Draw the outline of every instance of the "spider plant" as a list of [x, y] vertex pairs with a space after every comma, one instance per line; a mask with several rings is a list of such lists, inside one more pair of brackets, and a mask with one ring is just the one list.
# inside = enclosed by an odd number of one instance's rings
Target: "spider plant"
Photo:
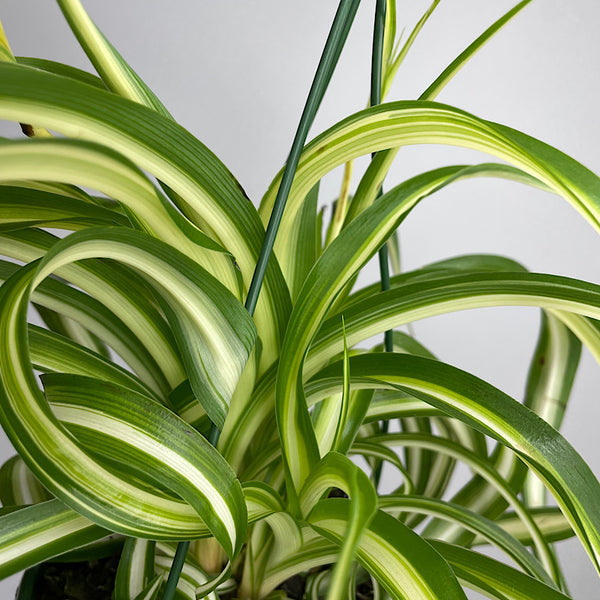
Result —
[[[308, 133], [353, 22], [360, 0], [341, 0], [286, 164], [255, 209], [229, 169], [203, 144], [179, 124], [93, 23], [78, 0], [57, 1], [98, 76], [49, 60], [15, 57], [0, 27], [0, 118], [20, 124], [30, 139], [2, 139], [0, 149], [0, 367], [0, 422], [18, 453], [0, 469], [0, 575], [4, 577], [46, 561], [86, 560], [96, 556], [120, 555], [114, 600], [169, 598], [285, 599], [285, 582], [300, 574], [305, 598], [354, 599], [367, 585], [374, 598], [464, 600], [466, 587], [498, 600], [568, 599], [567, 584], [556, 558], [554, 542], [576, 535], [597, 570], [600, 566], [600, 483], [559, 431], [583, 344], [600, 357], [600, 285], [529, 271], [510, 259], [487, 255], [458, 256], [405, 273], [399, 269], [397, 229], [415, 206], [442, 189], [473, 177], [499, 177], [558, 194], [600, 230], [600, 179], [575, 160], [524, 133], [435, 101], [440, 91], [485, 43], [531, 2], [519, 2], [464, 49], [416, 100], [384, 102], [397, 71], [440, 1], [434, 0], [404, 37], [397, 32], [394, 0], [372, 2], [374, 20], [369, 108], [346, 117], [306, 144]], [[412, 321], [459, 310], [496, 305], [534, 306], [542, 310], [541, 328], [523, 404], [475, 376], [440, 361], [412, 335], [398, 329]], [[399, 183], [385, 180], [399, 148], [416, 144], [444, 144], [480, 150], [500, 161], [436, 168]], [[343, 185], [327, 219], [319, 208], [319, 181], [340, 165], [345, 165]], [[357, 274], [379, 252], [382, 281], [356, 290]], [[473, 476], [452, 496], [447, 487], [459, 462], [468, 466]], [[400, 485], [390, 493], [382, 493], [382, 464], [396, 469]], [[368, 169], [352, 182], [354, 159], [372, 154]], [[495, 545], [507, 560], [491, 558], [479, 550]], [[385, 341], [367, 349], [360, 343], [385, 332]]]

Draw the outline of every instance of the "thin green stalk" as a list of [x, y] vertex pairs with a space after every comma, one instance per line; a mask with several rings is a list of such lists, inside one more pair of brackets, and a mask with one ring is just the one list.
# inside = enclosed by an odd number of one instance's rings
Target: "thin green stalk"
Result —
[[183, 541], [178, 543], [176, 551], [166, 584], [163, 600], [171, 600], [174, 596], [179, 580], [185, 561], [186, 555], [190, 545], [190, 541]]
[[381, 103], [382, 67], [386, 12], [386, 0], [377, 0], [374, 29], [371, 71], [371, 78], [370, 101], [371, 107]]
[[[384, 244], [379, 251], [378, 255], [381, 280], [381, 285], [382, 291], [390, 290], [390, 272], [387, 245]], [[393, 352], [393, 330], [387, 330], [384, 334], [384, 347], [386, 352]]]
[[294, 177], [302, 150], [310, 128], [328, 85], [340, 55], [358, 7], [360, 0], [341, 0], [328, 37], [308, 96], [285, 168], [267, 228], [263, 244], [247, 296], [245, 305], [249, 313], [253, 316], [255, 310], [263, 280]]
[[390, 62], [386, 70], [385, 78], [382, 84], [382, 93], [385, 98], [389, 90], [398, 70], [421, 31], [437, 7], [441, 0], [433, 0], [432, 4], [428, 7], [415, 26], [399, 52]]
[[[386, 16], [386, 0], [377, 0], [374, 29], [372, 59], [370, 100], [371, 107], [381, 103], [382, 87], [382, 64], [384, 45], [385, 24]], [[390, 289], [390, 274], [387, 246], [384, 244], [379, 251], [379, 262], [381, 282], [383, 291]], [[389, 352], [393, 351], [393, 335], [391, 330], [385, 332], [385, 351]]]
[[[285, 206], [303, 147], [342, 50], [361, 0], [341, 0], [322, 54], [300, 121], [285, 168], [282, 179], [266, 231], [261, 250], [246, 299], [245, 306], [250, 315], [254, 314], [260, 291]], [[190, 542], [186, 541], [178, 544], [168, 579], [163, 600], [172, 600], [181, 574]], [[220, 435], [220, 429], [213, 423], [209, 435], [209, 442], [215, 447]]]
[[[173, 561], [166, 584], [163, 600], [171, 600], [174, 596], [181, 574], [185, 561], [186, 556], [190, 545], [190, 541], [182, 541], [178, 543], [175, 555]], [[221, 433], [219, 428], [213, 423], [209, 435], [208, 440], [212, 445], [216, 447]]]
[[[382, 91], [382, 67], [386, 14], [386, 0], [377, 0], [374, 29], [372, 57], [370, 103], [372, 107], [381, 103]], [[390, 290], [390, 276], [388, 252], [385, 242], [378, 252], [381, 286], [382, 291]], [[386, 352], [393, 352], [393, 330], [387, 330], [384, 335], [384, 348]], [[382, 463], [378, 462], [374, 467], [373, 474], [375, 485], [378, 486], [381, 477]], [[381, 425], [382, 432], [387, 433], [389, 422], [384, 420]], [[381, 187], [378, 192], [379, 197], [382, 192]]]
[[[176, 551], [166, 584], [163, 600], [171, 600], [174, 596], [175, 591], [177, 587], [185, 561], [186, 556], [190, 545], [190, 541], [183, 541], [178, 543]], [[212, 445], [216, 447], [221, 433], [220, 429], [213, 423], [209, 435], [208, 440]]]

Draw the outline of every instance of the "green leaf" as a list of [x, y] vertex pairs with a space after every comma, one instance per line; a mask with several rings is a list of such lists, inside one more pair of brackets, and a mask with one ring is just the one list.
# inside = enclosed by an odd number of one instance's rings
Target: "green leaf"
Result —
[[419, 98], [423, 100], [433, 100], [457, 73], [479, 50], [483, 46], [506, 24], [532, 1], [530, 0], [523, 0], [506, 13], [488, 28], [455, 59], [444, 70]]
[[[48, 559], [63, 560], [62, 554], [67, 561], [70, 554], [73, 560], [79, 560], [89, 552], [83, 546], [104, 538], [109, 532], [93, 523], [55, 499], [38, 505], [26, 507], [13, 507], [9, 513], [0, 513], [0, 577], [4, 578], [21, 570]], [[244, 490], [247, 498], [250, 521], [263, 518], [268, 506], [272, 509], [284, 510], [281, 502], [276, 493], [264, 484], [258, 482], [244, 485]], [[78, 555], [72, 548], [82, 548]]]
[[165, 578], [165, 573], [157, 575], [149, 582], [147, 586], [134, 600], [156, 600], [158, 596]]
[[[106, 208], [118, 213], [122, 216], [124, 216], [123, 210], [117, 202], [108, 198], [90, 195], [82, 189], [72, 185], [54, 182], [44, 182], [28, 180], [21, 180], [15, 179], [1, 184], [15, 187], [19, 187], [31, 190], [35, 190], [54, 194], [68, 198], [71, 198]], [[8, 144], [8, 139], [3, 141]]]
[[[320, 402], [311, 415], [314, 426], [315, 435], [319, 446], [320, 454], [324, 456], [329, 451], [339, 451], [340, 446], [345, 445], [344, 434], [347, 435], [348, 419], [351, 402], [351, 396], [348, 373], [345, 370], [344, 381], [348, 384], [343, 387], [341, 396], [334, 396]], [[347, 365], [348, 351], [346, 344], [344, 344], [344, 364]], [[342, 330], [343, 328], [343, 315], [342, 317]]]
[[9, 514], [0, 515], [0, 578], [4, 578], [59, 554], [105, 537], [109, 532], [68, 508], [57, 499], [21, 508]]
[[[452, 497], [451, 502], [466, 506], [490, 519], [494, 519], [503, 513], [509, 505], [506, 498], [499, 493], [497, 487], [491, 486], [488, 481], [476, 474]], [[515, 492], [520, 489], [527, 471], [527, 466], [507, 447], [501, 444], [497, 444], [490, 457], [490, 462], [509, 488]], [[423, 531], [423, 535], [467, 546], [473, 541], [474, 537], [472, 533], [461, 527], [437, 520], [429, 522]], [[535, 517], [531, 510], [527, 509], [527, 515], [537, 524]], [[522, 521], [523, 526], [531, 530], [531, 526]]]
[[[597, 510], [597, 499], [600, 494], [600, 484], [584, 461], [560, 434], [531, 411], [490, 385], [475, 377], [448, 365], [416, 356], [385, 353], [377, 356], [362, 355], [351, 358], [351, 376], [353, 385], [358, 385], [361, 380], [368, 386], [380, 385], [401, 388], [470, 425], [513, 449], [526, 464], [539, 475], [553, 495], [596, 566], [600, 555], [600, 515]], [[340, 365], [323, 371], [323, 376], [336, 370], [340, 378]]]
[[319, 192], [319, 184], [317, 184], [309, 193], [303, 205], [299, 216], [300, 226], [296, 232], [297, 236], [293, 239], [288, 239], [288, 246], [295, 246], [294, 252], [296, 256], [295, 268], [289, 283], [290, 291], [293, 300], [295, 299], [310, 270], [314, 265], [321, 252], [321, 240], [318, 219], [317, 207]]
[[106, 558], [117, 555], [121, 552], [126, 538], [119, 534], [112, 533], [103, 538], [57, 556], [52, 557], [52, 562], [60, 563], [71, 562], [93, 561], [102, 558]]
[[[218, 445], [219, 450], [237, 472], [242, 473], [243, 469], [242, 465], [248, 462], [250, 450], [257, 431], [270, 431], [266, 429], [262, 429], [269, 417], [273, 418], [273, 407], [275, 383], [279, 364], [275, 363], [263, 376], [258, 378], [250, 397], [242, 408], [236, 409], [235, 414], [230, 413], [220, 437]], [[273, 420], [272, 434], [276, 433], [276, 426]]]
[[15, 60], [20, 64], [26, 66], [33, 67], [47, 72], [66, 77], [91, 85], [103, 90], [107, 89], [103, 81], [98, 77], [88, 72], [73, 66], [50, 60], [34, 57], [19, 57]]
[[84, 375], [110, 382], [129, 388], [155, 399], [160, 399], [153, 390], [140, 381], [137, 377], [127, 370], [98, 354], [77, 344], [69, 339], [42, 328], [29, 324], [29, 340], [31, 361], [35, 369], [44, 373], [57, 372]]
[[3, 185], [0, 188], [0, 230], [16, 229], [31, 226], [37, 227], [44, 226], [74, 230], [91, 226], [128, 225], [128, 221], [121, 215], [112, 211], [78, 200], [60, 195], [26, 188]]
[[[552, 315], [543, 313], [539, 339], [530, 368], [525, 400], [525, 404], [556, 429], [560, 429], [564, 416], [578, 366], [581, 353], [581, 342], [561, 321]], [[543, 484], [532, 474], [528, 472], [523, 492], [526, 503], [530, 506], [543, 506], [546, 502], [546, 493]]]
[[[478, 50], [510, 20], [532, 0], [524, 0], [494, 23], [451, 63], [428, 89], [421, 95], [420, 100], [434, 100], [442, 89], [471, 58], [476, 54]], [[374, 200], [390, 166], [399, 151], [400, 145], [389, 150], [381, 151], [372, 162], [361, 179], [348, 215], [347, 222], [352, 219], [352, 213], [356, 214], [356, 209], [364, 204], [368, 205]], [[397, 69], [401, 63], [423, 27], [439, 3], [434, 0], [418, 22], [405, 43], [392, 60], [392, 47], [395, 34], [395, 23], [390, 22], [395, 19], [395, 2], [388, 1], [388, 12], [392, 17], [386, 20], [386, 41], [384, 51], [384, 64], [389, 65], [385, 75], [383, 97], [387, 94]], [[397, 46], [401, 46], [399, 38]]]
[[[581, 345], [575, 336], [554, 316], [543, 311], [538, 346], [532, 360], [527, 385], [525, 403], [557, 429], [569, 396], [581, 349]], [[545, 486], [532, 473], [528, 473], [520, 461], [511, 453], [498, 448], [493, 455], [493, 459], [515, 490], [521, 489], [525, 481], [524, 497], [528, 506], [542, 503], [546, 497]], [[489, 488], [486, 482], [475, 476], [454, 496], [453, 501], [469, 506], [490, 518], [495, 518], [505, 510], [506, 502]], [[461, 532], [447, 523], [431, 521], [424, 531], [424, 534], [457, 544], [466, 545], [473, 541], [473, 536], [467, 532]]]
[[[410, 529], [389, 515], [378, 511], [361, 539], [357, 553], [357, 558], [363, 565], [382, 585], [392, 598], [400, 600], [409, 599], [447, 600], [466, 598], [451, 569], [438, 553], [425, 541]], [[309, 518], [309, 524], [322, 535], [338, 544], [342, 542], [351, 510], [349, 501], [341, 499], [322, 500], [313, 510]]]
[[243, 307], [222, 285], [189, 259], [169, 246], [135, 231], [107, 229], [96, 230], [92, 229], [76, 233], [54, 245], [41, 264], [37, 282], [57, 266], [86, 258], [111, 258], [135, 268], [159, 295], [161, 307], [167, 316], [196, 396], [206, 409], [212, 421], [222, 427], [230, 400], [249, 355], [255, 336], [254, 325]]
[[116, 574], [114, 592], [114, 600], [133, 600], [145, 590], [148, 586], [152, 586], [154, 578], [154, 570], [155, 548], [156, 542], [152, 541], [133, 538], [126, 538], [122, 552]]
[[245, 495], [249, 518], [249, 522], [254, 522], [276, 512], [280, 512], [284, 511], [284, 505], [282, 500], [278, 493], [265, 483], [260, 481], [252, 481], [243, 483], [243, 490]]
[[330, 452], [319, 462], [306, 481], [300, 495], [300, 508], [310, 523], [310, 513], [326, 490], [335, 487], [343, 490], [350, 498], [350, 509], [343, 539], [329, 586], [328, 600], [343, 598], [347, 587], [353, 561], [361, 539], [377, 510], [377, 493], [364, 472], [343, 455], [335, 452]]
[[[2, 375], [2, 422], [9, 436], [30, 467], [54, 493], [103, 524], [138, 537], [190, 539], [198, 533], [188, 506], [152, 494], [110, 473], [79, 448], [51, 414], [37, 387], [27, 353], [25, 310], [30, 283], [34, 286], [58, 265], [95, 256], [127, 261], [160, 285], [165, 310], [169, 308], [167, 302], [186, 303], [180, 312], [186, 319], [186, 336], [180, 343], [193, 343], [196, 350], [206, 328], [210, 329], [211, 343], [216, 343], [220, 331], [223, 336], [218, 345], [219, 356], [211, 356], [214, 365], [223, 359], [229, 371], [219, 370], [211, 378], [212, 393], [223, 394], [217, 402], [226, 402], [227, 389], [233, 390], [251, 347], [254, 333], [251, 321], [243, 307], [221, 286], [183, 256], [138, 232], [105, 230], [100, 231], [89, 230], [77, 233], [57, 243], [40, 264], [23, 268], [2, 286], [3, 353], [0, 368]], [[239, 528], [245, 523], [245, 517], [232, 517], [240, 508], [239, 502], [227, 500], [235, 490], [233, 473], [224, 468], [225, 462], [219, 457], [222, 463], [210, 476], [227, 479], [216, 486], [219, 493], [205, 489], [215, 506], [205, 516], [212, 514], [210, 526], [227, 552], [232, 556], [242, 542]], [[196, 377], [201, 377], [204, 369], [212, 368], [202, 350], [204, 364], [193, 363]], [[237, 375], [230, 369], [238, 364]], [[137, 398], [133, 391], [123, 390], [128, 393]], [[176, 425], [188, 431], [187, 425]], [[149, 402], [147, 398], [140, 397], [140, 401]], [[181, 434], [173, 434], [174, 441]]]
[[448, 562], [459, 579], [470, 588], [479, 592], [494, 600], [538, 600], [542, 598], [546, 600], [569, 600], [568, 596], [549, 586], [511, 567], [493, 559], [470, 550], [438, 541], [432, 540], [431, 544]]
[[[375, 294], [370, 297], [358, 295], [356, 301], [348, 304], [344, 311], [346, 320], [349, 345], [353, 345], [393, 326], [398, 326], [415, 319], [469, 307], [511, 304], [541, 306], [561, 310], [561, 320], [565, 310], [572, 310], [593, 316], [598, 316], [599, 295], [597, 286], [559, 277], [521, 273], [488, 273], [484, 272], [456, 275], [449, 275], [441, 269], [439, 276], [398, 287], [388, 292]], [[334, 315], [324, 323], [311, 345], [304, 370], [307, 377], [342, 350], [342, 333], [339, 323], [339, 315]], [[261, 425], [268, 416], [269, 400], [274, 380], [265, 377], [257, 389], [243, 422], [238, 421], [234, 436], [240, 438]], [[339, 249], [339, 261], [327, 275], [337, 275], [345, 269], [344, 262], [348, 255], [349, 245], [356, 242], [356, 231], [351, 231]], [[325, 280], [323, 273], [319, 272], [312, 281], [320, 284]], [[314, 302], [316, 298], [313, 288], [307, 295], [307, 300]], [[306, 310], [305, 319], [314, 316], [314, 311]], [[307, 331], [300, 326], [301, 336]], [[248, 447], [244, 442], [240, 442], [240, 447]], [[593, 334], [598, 338], [598, 331]], [[490, 264], [496, 263], [495, 258]]]
[[336, 450], [341, 453], [346, 454], [351, 446], [357, 434], [360, 427], [363, 423], [366, 415], [373, 401], [373, 393], [369, 390], [357, 390], [351, 392], [349, 396], [349, 404], [343, 428], [340, 435], [339, 442], [337, 443]]
[[85, 52], [109, 89], [124, 97], [149, 107], [166, 116], [170, 116], [167, 110], [156, 96], [132, 69], [97, 27], [88, 15], [79, 0], [57, 0], [64, 16]]
[[335, 544], [324, 538], [308, 525], [304, 525], [301, 531], [303, 544], [299, 549], [284, 559], [268, 565], [258, 593], [259, 597], [265, 597], [269, 594], [281, 583], [295, 574], [305, 572], [315, 567], [320, 567], [334, 562], [339, 552], [339, 544]]
[[22, 458], [17, 455], [5, 462], [0, 469], [0, 501], [3, 506], [16, 506], [40, 503], [51, 499], [52, 495], [43, 487], [24, 462]]
[[[511, 273], [528, 271], [521, 264], [503, 256], [484, 254], [471, 254], [467, 255], [461, 255], [426, 265], [418, 269], [398, 274], [391, 278], [391, 287], [396, 287], [419, 280], [430, 279], [463, 273], [486, 272], [502, 272]], [[377, 283], [365, 286], [351, 294], [342, 305], [344, 309], [373, 295], [381, 290], [381, 286]], [[434, 358], [432, 354], [422, 347], [420, 349], [404, 337], [401, 344], [410, 344], [407, 349], [402, 351], [427, 357]]]
[[410, 447], [425, 449], [442, 454], [465, 463], [471, 470], [479, 475], [504, 498], [507, 503], [511, 505], [531, 534], [535, 542], [535, 547], [543, 563], [545, 569], [558, 581], [560, 577], [560, 571], [550, 548], [537, 527], [536, 523], [525, 506], [515, 493], [486, 457], [482, 457], [469, 450], [458, 443], [441, 437], [428, 434], [407, 432], [395, 434], [389, 433], [370, 438], [368, 442], [359, 441], [355, 443], [352, 451], [361, 454], [367, 449], [383, 445], [391, 447], [397, 446]]
[[[458, 178], [497, 170], [486, 165], [473, 168], [453, 167], [444, 168], [420, 175], [404, 183], [385, 194], [374, 204], [353, 220], [328, 247], [308, 276], [292, 311], [280, 358], [276, 391], [276, 414], [283, 448], [288, 488], [293, 502], [293, 490], [300, 487], [310, 468], [319, 459], [319, 450], [302, 391], [302, 378], [305, 359], [308, 349], [313, 344], [304, 375], [309, 376], [318, 356], [314, 349], [320, 341], [315, 344], [313, 338], [337, 296], [381, 246], [410, 210], [424, 197]], [[356, 344], [349, 339], [349, 346]]]
[[[434, 0], [421, 17], [398, 52], [394, 55], [390, 54], [388, 59], [385, 63], [382, 97], [385, 98], [388, 92], [392, 82], [396, 75], [398, 69], [402, 63], [419, 34], [440, 2], [440, 0]], [[395, 10], [392, 17], [395, 18]]]
[[[127, 214], [135, 227], [176, 247], [221, 280], [235, 294], [239, 294], [239, 285], [230, 256], [217, 244], [175, 210], [137, 167], [124, 157], [104, 146], [79, 140], [55, 139], [36, 139], [32, 140], [11, 141], [0, 144], [0, 180], [25, 179], [68, 183], [96, 189], [119, 201], [125, 208]], [[73, 202], [67, 203], [61, 209], [63, 213], [73, 207]], [[101, 208], [88, 207], [89, 217]]]
[[[549, 507], [534, 507], [529, 509], [530, 514], [532, 515], [544, 537], [550, 542], [554, 542], [570, 538], [575, 535], [569, 523], [558, 507], [551, 506]], [[521, 520], [513, 512], [507, 512], [494, 521], [501, 527], [511, 535], [525, 545], [531, 545], [532, 541], [531, 536], [524, 526]], [[478, 536], [474, 540], [475, 545], [486, 543], [484, 539]]]
[[387, 462], [395, 467], [399, 472], [404, 480], [400, 487], [396, 489], [394, 493], [399, 493], [414, 494], [415, 486], [410, 475], [397, 454], [393, 450], [382, 444], [376, 444], [362, 441], [369, 438], [367, 434], [365, 437], [359, 437], [348, 452], [352, 454], [359, 455], [375, 464]]
[[[387, 512], [394, 512], [407, 510], [457, 523], [480, 535], [485, 542], [493, 544], [502, 550], [530, 575], [556, 589], [555, 585], [544, 569], [539, 560], [529, 553], [527, 549], [495, 522], [463, 507], [439, 499], [422, 496], [388, 496], [380, 498], [380, 508]], [[519, 518], [519, 523], [523, 522]]]
[[[600, 198], [600, 180], [592, 173], [574, 160], [546, 144], [508, 127], [487, 121], [450, 106], [424, 101], [403, 101], [376, 106], [350, 116], [323, 133], [306, 146], [297, 171], [280, 231], [280, 240], [285, 240], [298, 225], [297, 214], [306, 195], [315, 183], [335, 167], [365, 154], [397, 147], [418, 144], [440, 144], [464, 147], [489, 153], [513, 165], [566, 199], [589, 221], [599, 230]], [[284, 242], [280, 241], [275, 248], [285, 275], [289, 274], [293, 259], [286, 250]], [[261, 202], [261, 215], [268, 214], [272, 207], [279, 176], [274, 181]]]
[[[182, 127], [151, 109], [76, 81], [19, 65], [1, 63], [0, 118], [42, 124], [67, 136], [98, 142], [125, 156], [139, 167], [155, 176], [181, 197], [183, 203], [179, 208], [218, 243], [231, 252], [239, 266], [245, 285], [249, 286], [265, 233], [255, 209], [233, 176], [214, 154]], [[264, 349], [261, 361], [263, 371], [277, 357], [287, 320], [290, 305], [289, 294], [276, 260], [272, 258], [268, 264], [264, 289], [258, 304], [255, 318]]]
[[[227, 464], [206, 439], [162, 405], [129, 390], [80, 376], [55, 374], [43, 376], [45, 392], [55, 416], [76, 440], [77, 449], [71, 449], [72, 472], [79, 475], [58, 474], [49, 486], [60, 486], [57, 495], [73, 495], [77, 489], [81, 498], [76, 508], [93, 520], [111, 521], [124, 532], [153, 539], [172, 539], [173, 534], [161, 529], [161, 521], [168, 519], [170, 506], [180, 504], [180, 513], [185, 512], [177, 498], [187, 501], [221, 544], [229, 556], [233, 556], [242, 544], [246, 523], [246, 512], [241, 487]], [[133, 513], [129, 518], [119, 515], [120, 506], [104, 507], [101, 515], [96, 512], [120, 486], [125, 493], [124, 481], [139, 481], [147, 485], [139, 490], [139, 501], [143, 500], [144, 492], [155, 497], [155, 506], [145, 510], [154, 512], [155, 523], [151, 526], [147, 523], [151, 517]], [[92, 479], [100, 476], [103, 471], [105, 490], [90, 498], [93, 489], [98, 487]], [[181, 531], [182, 539], [196, 537], [199, 531], [190, 524], [187, 536]], [[169, 495], [152, 489], [157, 484], [169, 490]], [[54, 462], [52, 471], [56, 473], [62, 467]], [[121, 499], [119, 503], [122, 507], [128, 499]], [[160, 503], [166, 509], [161, 512]]]
[[[198, 597], [207, 596], [209, 600], [217, 600], [217, 597], [212, 588], [221, 581], [228, 576], [229, 571], [228, 567], [223, 573], [212, 579], [193, 558], [188, 555], [184, 564], [181, 575], [177, 583], [177, 592], [175, 597], [179, 599], [183, 598], [191, 600], [196, 600], [198, 590]], [[166, 579], [171, 567], [175, 553], [175, 549], [174, 544], [162, 543], [157, 544], [158, 552], [155, 559], [155, 570]], [[211, 591], [207, 593], [201, 589], [208, 586]]]
[[[347, 427], [350, 399], [350, 384], [349, 361], [349, 354], [344, 331], [344, 353], [343, 357], [344, 365], [344, 384], [342, 394], [340, 401], [339, 415], [332, 449], [339, 452], [338, 448], [342, 445], [342, 436]], [[342, 327], [344, 330], [344, 323], [342, 319]]]
[[[101, 264], [97, 261], [93, 264], [64, 266], [56, 273], [82, 289], [93, 294], [94, 298], [53, 279], [44, 280], [31, 296], [33, 301], [76, 321], [114, 349], [126, 362], [143, 382], [162, 397], [166, 396], [170, 386], [179, 383], [185, 375], [170, 332], [164, 318], [148, 299], [149, 289], [136, 285], [140, 279], [135, 272], [115, 268], [115, 264]], [[51, 248], [59, 239], [38, 230], [23, 230], [0, 235], [0, 247], [4, 253], [12, 258], [27, 261], [35, 260]], [[0, 270], [2, 278], [6, 278], [17, 271], [17, 266], [1, 261]]]
[[101, 339], [78, 322], [51, 309], [48, 309], [38, 304], [34, 304], [35, 308], [43, 322], [50, 332], [57, 333], [69, 339], [83, 347], [91, 350], [105, 358], [110, 360], [111, 355], [108, 347]]
[[[396, 287], [386, 292], [378, 292], [355, 302], [344, 309], [348, 345], [352, 346], [391, 327], [397, 327], [415, 320], [455, 311], [487, 306], [534, 306], [561, 312], [569, 312], [597, 319], [600, 315], [600, 286], [594, 284], [559, 276], [519, 272], [515, 273], [474, 272], [455, 275], [446, 274]], [[338, 315], [332, 315], [323, 324], [311, 347], [311, 352], [306, 361], [306, 371], [311, 374], [317, 366], [342, 351], [341, 332]]]

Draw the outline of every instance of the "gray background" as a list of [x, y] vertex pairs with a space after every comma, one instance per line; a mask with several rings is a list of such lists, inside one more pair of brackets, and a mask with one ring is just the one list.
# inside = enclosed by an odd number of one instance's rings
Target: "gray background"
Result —
[[[236, 0], [171, 2], [151, 0], [88, 0], [85, 4], [99, 26], [180, 121], [212, 149], [231, 168], [253, 200], [257, 202], [285, 158], [337, 2], [330, 0]], [[563, 150], [596, 172], [600, 172], [600, 159], [596, 141], [600, 138], [598, 64], [600, 41], [597, 31], [600, 8], [596, 0], [536, 0], [462, 71], [438, 99], [480, 116], [515, 127]], [[457, 254], [479, 252], [504, 254], [520, 261], [531, 270], [567, 275], [600, 283], [599, 240], [592, 228], [564, 200], [506, 182], [481, 181], [462, 183], [421, 204], [403, 225], [402, 242], [405, 269]], [[417, 338], [446, 361], [477, 374], [517, 398], [521, 398], [529, 360], [537, 335], [538, 313], [533, 309], [508, 308], [471, 311], [416, 323]], [[503, 0], [444, 0], [414, 47], [388, 99], [415, 98], [461, 49], [515, 2]], [[0, 14], [15, 54], [46, 57], [90, 69], [54, 2], [38, 0], [0, 0]], [[364, 2], [313, 130], [314, 135], [346, 115], [366, 106], [373, 2]], [[597, 395], [600, 370], [585, 351], [563, 432], [598, 474], [600, 461], [595, 430], [600, 414]], [[474, 152], [432, 147], [413, 147], [401, 151], [388, 184], [438, 165], [485, 159]], [[563, 542], [561, 553], [573, 597], [582, 599], [598, 587], [596, 575], [576, 541]], [[426, 1], [398, 2], [401, 24], [412, 26]], [[335, 173], [324, 182], [322, 198], [329, 201], [339, 190], [340, 172]], [[3, 597], [9, 597], [17, 578], [0, 583]], [[0, 436], [0, 459], [12, 454], [8, 442]], [[376, 277], [372, 268], [363, 280]]]

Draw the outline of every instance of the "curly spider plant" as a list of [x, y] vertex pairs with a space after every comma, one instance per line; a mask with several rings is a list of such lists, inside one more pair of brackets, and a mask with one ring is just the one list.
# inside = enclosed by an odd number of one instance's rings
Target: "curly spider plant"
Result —
[[[0, 420], [17, 453], [0, 469], [0, 575], [4, 577], [28, 568], [19, 597], [35, 598], [29, 582], [39, 563], [119, 556], [113, 600], [201, 598], [352, 600], [367, 593], [374, 598], [464, 600], [467, 587], [496, 600], [557, 600], [569, 597], [553, 544], [576, 535], [597, 570], [600, 565], [600, 485], [587, 464], [559, 432], [583, 344], [600, 357], [600, 286], [575, 279], [531, 273], [510, 259], [488, 255], [459, 256], [404, 273], [399, 268], [397, 235], [402, 222], [421, 201], [466, 178], [502, 178], [558, 194], [600, 230], [600, 178], [562, 152], [521, 132], [436, 101], [439, 92], [488, 40], [531, 2], [522, 0], [464, 49], [416, 100], [386, 102], [394, 76], [441, 0], [434, 0], [404, 37], [397, 35], [395, 1], [364, 3], [374, 14], [371, 81], [365, 83], [366, 109], [341, 120], [306, 144], [307, 136], [359, 8], [359, 0], [340, 0], [287, 161], [256, 209], [227, 167], [203, 144], [179, 124], [89, 18], [79, 0], [57, 0], [67, 21], [98, 75], [47, 60], [15, 57], [0, 27], [0, 119], [20, 124], [27, 138], [0, 141]], [[439, 360], [411, 334], [398, 330], [416, 320], [465, 309], [505, 305], [538, 306], [544, 316], [523, 403], [482, 380]], [[401, 182], [385, 179], [400, 147], [437, 143], [482, 151], [499, 161], [438, 167]], [[327, 218], [320, 208], [319, 181], [344, 164], [342, 188]], [[357, 290], [358, 273], [378, 253], [382, 280]], [[472, 476], [453, 494], [448, 487], [458, 464], [468, 465]], [[387, 468], [396, 469], [398, 485], [389, 493], [381, 490]], [[371, 155], [367, 169], [353, 180], [353, 160]], [[485, 546], [496, 546], [503, 559], [486, 556]], [[301, 589], [293, 594], [288, 583], [295, 578]], [[381, 336], [371, 349], [361, 342]]]

